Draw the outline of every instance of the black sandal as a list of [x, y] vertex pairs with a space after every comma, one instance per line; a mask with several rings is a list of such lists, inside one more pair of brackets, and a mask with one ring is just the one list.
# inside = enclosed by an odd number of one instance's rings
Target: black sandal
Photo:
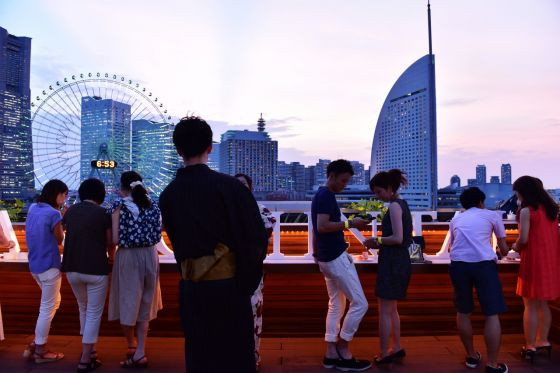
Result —
[[88, 372], [96, 369], [101, 366], [101, 362], [97, 359], [91, 358], [89, 362], [90, 363], [85, 363], [79, 362], [77, 370], [77, 373], [86, 372]]
[[[121, 368], [130, 369], [140, 369], [147, 368], [148, 364], [148, 361], [145, 355], [140, 358], [136, 360], [132, 357], [124, 361], [120, 362]], [[145, 359], [144, 363], [141, 361]]]
[[383, 358], [376, 356], [374, 359], [375, 364], [377, 365], [381, 365], [390, 364], [393, 362], [393, 358], [391, 354]]
[[534, 362], [537, 350], [535, 349], [529, 349], [525, 346], [523, 346], [521, 350], [521, 356], [527, 360], [528, 360], [533, 364]]
[[[127, 360], [132, 358], [134, 355], [136, 351], [137, 347], [135, 346], [128, 346], [127, 349], [126, 358]], [[132, 352], [129, 351], [133, 350], [132, 351]]]
[[537, 354], [544, 354], [548, 356], [550, 359], [552, 352], [552, 346], [550, 343], [549, 345], [537, 346], [536, 348]]

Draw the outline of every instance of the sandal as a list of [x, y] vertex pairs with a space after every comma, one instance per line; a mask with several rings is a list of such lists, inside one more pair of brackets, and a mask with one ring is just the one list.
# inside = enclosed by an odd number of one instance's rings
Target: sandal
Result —
[[521, 356], [525, 359], [529, 361], [533, 365], [535, 358], [537, 350], [533, 348], [528, 348], [525, 346], [523, 346], [521, 350]]
[[134, 355], [136, 351], [137, 347], [135, 346], [128, 346], [127, 350], [126, 357], [127, 360], [132, 358]]
[[393, 362], [393, 358], [392, 355], [388, 355], [384, 357], [383, 358], [379, 356], [375, 356], [373, 360], [376, 365], [381, 365], [390, 364]]
[[143, 356], [140, 358], [135, 360], [133, 357], [127, 359], [127, 360], [120, 362], [121, 368], [130, 369], [142, 369], [147, 367], [148, 365], [147, 357]]
[[[38, 364], [53, 362], [60, 360], [64, 357], [64, 353], [54, 352], [48, 350], [41, 353], [38, 353], [36, 350], [33, 354], [33, 358], [35, 363]], [[51, 357], [47, 357], [48, 354], [54, 355]]]
[[30, 359], [32, 359], [35, 352], [35, 348], [36, 346], [34, 342], [30, 342], [22, 354], [23, 358]]
[[96, 369], [101, 366], [101, 362], [99, 360], [91, 358], [89, 362], [90, 363], [85, 363], [79, 362], [77, 370], [77, 373], [86, 372], [88, 372]]

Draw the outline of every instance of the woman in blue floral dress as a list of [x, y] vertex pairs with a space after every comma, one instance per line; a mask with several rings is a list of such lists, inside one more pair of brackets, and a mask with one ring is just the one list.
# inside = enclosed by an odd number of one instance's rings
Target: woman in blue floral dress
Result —
[[122, 173], [121, 180], [121, 194], [122, 198], [111, 206], [113, 240], [118, 246], [114, 261], [109, 302], [109, 320], [119, 320], [128, 344], [128, 348], [125, 360], [120, 363], [123, 368], [139, 368], [147, 366], [148, 361], [145, 355], [145, 349], [149, 322], [157, 317], [157, 312], [162, 309], [161, 291], [159, 281], [159, 260], [156, 245], [161, 239], [161, 215], [158, 205], [151, 201], [143, 184], [141, 176], [132, 170]]

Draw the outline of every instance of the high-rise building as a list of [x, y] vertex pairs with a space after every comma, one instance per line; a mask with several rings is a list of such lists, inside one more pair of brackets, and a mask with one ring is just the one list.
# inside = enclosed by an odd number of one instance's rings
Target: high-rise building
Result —
[[502, 164], [501, 167], [501, 182], [504, 184], [512, 184], [511, 164]]
[[31, 39], [27, 37], [19, 37], [9, 34], [6, 29], [0, 27], [0, 199], [10, 200], [17, 198], [24, 198], [30, 195], [34, 187], [33, 166], [32, 136], [30, 114], [30, 73]]
[[276, 183], [278, 191], [294, 191], [294, 181], [291, 170], [290, 164], [283, 161], [277, 161], [277, 172]]
[[412, 209], [435, 209], [437, 202], [437, 141], [435, 67], [435, 57], [432, 52], [431, 25], [430, 5], [428, 4], [429, 53], [419, 59], [406, 69], [394, 84], [386, 98], [380, 112], [375, 131], [372, 147], [370, 170], [370, 175], [395, 168], [401, 169], [407, 173], [409, 186], [401, 189], [401, 194], [407, 201]]
[[210, 154], [209, 153], [208, 163], [208, 167], [213, 170], [216, 171], [220, 172], [220, 143], [216, 142], [213, 142], [212, 146], [212, 150]]
[[276, 191], [277, 159], [278, 157], [278, 145], [277, 141], [273, 141], [265, 130], [264, 123], [259, 123], [259, 131], [228, 131], [221, 135], [220, 154], [220, 168], [221, 172], [232, 175], [239, 173], [243, 173], [249, 175], [253, 180], [253, 190], [256, 192], [271, 192]]
[[299, 196], [302, 198], [307, 189], [306, 184], [306, 167], [298, 162], [287, 163], [282, 161], [278, 161], [277, 170], [277, 190], [280, 191], [292, 192], [291, 196]]
[[364, 171], [364, 174], [365, 184], [369, 184], [369, 182], [371, 179], [369, 167], [366, 167]]
[[292, 176], [294, 180], [294, 191], [298, 193], [302, 193], [302, 197], [307, 189], [306, 185], [305, 172], [305, 166], [297, 162], [293, 162], [289, 165], [291, 165]]
[[365, 178], [364, 164], [358, 161], [350, 161], [351, 164], [353, 168], [354, 174], [349, 184], [352, 185], [363, 185], [366, 183]]
[[482, 165], [477, 165], [476, 168], [476, 180], [477, 184], [481, 185], [486, 183], [487, 178], [486, 177], [486, 167], [483, 163]]
[[[130, 169], [132, 161], [131, 142], [131, 105], [110, 99], [105, 99], [95, 96], [82, 98], [81, 109], [81, 149], [80, 170], [81, 180], [93, 177], [101, 179], [108, 189], [117, 188], [121, 172]], [[115, 167], [106, 168], [102, 162], [102, 168], [98, 168], [91, 162], [96, 160], [116, 161]]]
[[311, 166], [306, 166], [305, 169], [305, 190], [306, 192], [312, 190], [314, 185], [315, 175], [315, 166], [313, 165]]
[[477, 180], [475, 179], [467, 179], [467, 186], [471, 187], [472, 186], [476, 186], [477, 184]]
[[490, 183], [493, 184], [498, 184], [500, 183], [500, 179], [499, 176], [491, 176], [490, 179]]
[[132, 132], [132, 142], [131, 147], [132, 151], [131, 164], [131, 168], [139, 173], [142, 177], [145, 185], [150, 192], [154, 192], [161, 189], [169, 183], [176, 173], [177, 168], [177, 154], [169, 136], [171, 124], [167, 123], [159, 123], [143, 119], [141, 120], [132, 120], [131, 124]]
[[323, 159], [319, 159], [314, 168], [314, 176], [313, 185], [316, 186], [320, 186], [325, 184], [327, 179], [327, 167], [331, 160]]

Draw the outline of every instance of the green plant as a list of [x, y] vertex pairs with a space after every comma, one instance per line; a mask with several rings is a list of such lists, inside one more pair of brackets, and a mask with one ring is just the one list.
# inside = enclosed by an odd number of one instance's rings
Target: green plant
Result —
[[5, 209], [8, 213], [10, 220], [13, 222], [18, 220], [18, 216], [21, 212], [22, 211], [25, 204], [22, 200], [17, 199], [13, 202], [8, 202], [0, 200], [0, 209]]
[[[387, 209], [382, 201], [371, 199], [368, 200], [362, 199], [357, 202], [353, 202], [348, 205], [347, 208], [359, 212], [355, 216], [359, 217], [368, 218], [367, 212], [381, 212], [377, 217], [377, 221], [380, 223], [387, 210]], [[351, 218], [355, 217], [353, 215]]]

